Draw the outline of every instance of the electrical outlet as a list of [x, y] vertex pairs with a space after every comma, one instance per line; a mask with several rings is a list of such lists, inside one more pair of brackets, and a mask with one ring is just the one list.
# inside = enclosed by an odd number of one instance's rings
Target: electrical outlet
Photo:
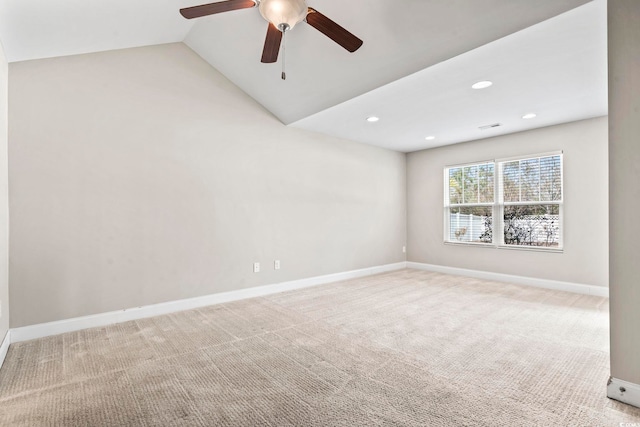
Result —
[[402, 252], [405, 253], [406, 253], [406, 246], [403, 246], [402, 248]]
[[260, 272], [260, 264], [259, 262], [255, 262], [253, 265], [253, 272], [256, 273]]
[[280, 260], [275, 260], [274, 263], [274, 268], [275, 270], [279, 270], [280, 268]]

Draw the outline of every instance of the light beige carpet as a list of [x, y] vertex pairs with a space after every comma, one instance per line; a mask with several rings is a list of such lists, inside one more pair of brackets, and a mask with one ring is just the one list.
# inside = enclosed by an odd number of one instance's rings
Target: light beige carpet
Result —
[[12, 345], [0, 375], [0, 426], [227, 426], [344, 426], [367, 425], [412, 426], [616, 426], [621, 422], [640, 422], [640, 410], [605, 398], [608, 375], [608, 311], [606, 299], [411, 270], [395, 272], [175, 314], [61, 335]]

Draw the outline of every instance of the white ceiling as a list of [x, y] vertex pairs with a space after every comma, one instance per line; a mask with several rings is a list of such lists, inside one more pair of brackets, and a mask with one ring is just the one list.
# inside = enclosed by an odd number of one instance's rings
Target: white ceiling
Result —
[[[607, 46], [606, 1], [597, 0], [578, 8], [386, 85], [294, 123], [293, 126], [405, 152], [484, 138], [593, 117], [607, 115]], [[473, 90], [470, 85], [481, 80], [491, 80], [495, 85], [484, 90]], [[500, 122], [501, 127], [483, 130], [478, 127]], [[537, 118], [525, 120], [521, 117], [530, 112], [537, 113]], [[369, 124], [365, 119], [370, 116], [378, 116], [380, 121]], [[436, 140], [426, 141], [425, 136], [436, 136]]]
[[[523, 32], [517, 32], [584, 4], [589, 0], [346, 0], [308, 0], [309, 4], [365, 40], [363, 47], [352, 55], [306, 24], [299, 24], [287, 37], [287, 81], [280, 81], [280, 64], [259, 63], [267, 25], [256, 9], [241, 10], [188, 21], [178, 15], [179, 8], [208, 2], [196, 0], [3, 0], [0, 4], [0, 39], [10, 62], [182, 41], [286, 124], [400, 150], [409, 151], [427, 147], [424, 134], [437, 134], [437, 145], [484, 137], [472, 128], [497, 121], [506, 125], [490, 135], [526, 129], [516, 117], [535, 108], [540, 116], [525, 125], [534, 127], [606, 114], [606, 0], [600, 0]], [[467, 86], [480, 78], [491, 78], [496, 84], [488, 90], [473, 94]], [[371, 113], [383, 117], [374, 127], [365, 127], [363, 119]], [[577, 104], [584, 106], [584, 112], [572, 109]]]
[[186, 0], [3, 0], [0, 3], [0, 36], [8, 61], [13, 62], [102, 51], [183, 41], [194, 23], [179, 16], [178, 9], [194, 2]]

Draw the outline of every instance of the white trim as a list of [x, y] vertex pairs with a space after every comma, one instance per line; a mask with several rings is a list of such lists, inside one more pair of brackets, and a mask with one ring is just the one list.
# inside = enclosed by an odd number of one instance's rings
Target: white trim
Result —
[[483, 247], [494, 249], [503, 250], [531, 251], [535, 252], [556, 253], [564, 253], [564, 248], [546, 247], [541, 247], [522, 245], [497, 245], [493, 243], [470, 242], [460, 241], [444, 241], [443, 244], [447, 245], [460, 246]]
[[494, 160], [496, 163], [503, 162], [508, 162], [518, 160], [527, 160], [537, 158], [550, 157], [554, 156], [563, 155], [563, 150], [559, 150], [557, 151], [553, 151], [541, 153], [526, 155], [515, 156], [503, 158], [499, 158]]
[[486, 164], [494, 163], [496, 159], [487, 159], [489, 160], [484, 160], [475, 162], [467, 163], [463, 163], [450, 165], [446, 165], [444, 169], [450, 169], [461, 168], [469, 166], [476, 166]]
[[0, 368], [1, 368], [4, 362], [6, 356], [8, 352], [9, 347], [11, 343], [11, 330], [8, 330], [1, 344], [0, 345]]
[[609, 289], [606, 287], [551, 280], [512, 275], [475, 270], [436, 265], [413, 262], [407, 262], [407, 268], [430, 271], [476, 278], [536, 287], [563, 291], [596, 296], [605, 297], [609, 297]]
[[22, 327], [12, 329], [11, 342], [13, 343], [95, 327], [105, 326], [123, 322], [166, 314], [202, 307], [244, 299], [262, 296], [334, 282], [402, 269], [406, 268], [406, 262], [397, 263], [326, 275], [280, 283], [226, 292], [186, 299], [120, 310]]
[[[607, 385], [607, 397], [636, 407], [640, 407], [640, 385], [621, 380], [611, 377]], [[622, 388], [625, 391], [621, 391]]]

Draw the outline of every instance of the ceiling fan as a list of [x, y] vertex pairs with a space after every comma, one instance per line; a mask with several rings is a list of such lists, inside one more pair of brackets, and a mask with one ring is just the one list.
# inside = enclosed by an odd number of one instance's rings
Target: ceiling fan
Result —
[[[226, 0], [213, 3], [180, 9], [181, 16], [190, 19], [236, 10], [252, 8], [258, 6], [260, 13], [269, 23], [261, 60], [264, 63], [273, 63], [277, 61], [283, 36], [297, 24], [304, 21], [350, 52], [354, 52], [362, 46], [363, 41], [318, 11], [306, 5], [306, 0]], [[281, 78], [285, 79], [284, 70]]]

